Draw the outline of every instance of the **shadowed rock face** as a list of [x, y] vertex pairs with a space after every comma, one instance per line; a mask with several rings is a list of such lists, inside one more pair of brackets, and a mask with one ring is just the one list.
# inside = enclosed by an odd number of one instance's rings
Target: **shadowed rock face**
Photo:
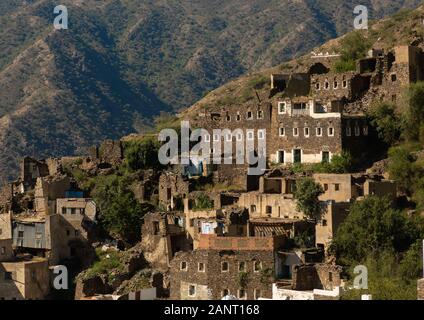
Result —
[[[0, 120], [0, 178], [16, 177], [18, 158], [28, 154], [37, 157], [69, 155], [84, 151], [86, 147], [96, 144], [105, 139], [113, 139], [141, 130], [151, 123], [151, 117], [162, 111], [172, 111], [191, 105], [206, 92], [243, 73], [280, 63], [295, 55], [304, 53], [327, 40], [347, 31], [351, 26], [353, 19], [352, 14], [355, 1], [282, 1], [268, 1], [262, 0], [247, 2], [242, 0], [188, 1], [129, 1], [105, 0], [101, 4], [94, 0], [81, 1], [65, 0], [60, 3], [68, 7], [70, 29], [58, 31], [53, 30], [53, 8], [58, 4], [51, 0], [2, 1], [0, 8]], [[393, 1], [386, 0], [374, 6], [373, 0], [368, 4], [371, 15], [377, 17], [393, 12], [404, 6], [410, 7], [421, 2], [417, 0]]]

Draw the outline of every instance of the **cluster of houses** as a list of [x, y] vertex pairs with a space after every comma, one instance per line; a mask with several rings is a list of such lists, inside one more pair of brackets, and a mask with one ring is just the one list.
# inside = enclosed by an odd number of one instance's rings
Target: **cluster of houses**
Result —
[[[369, 57], [358, 61], [357, 71], [338, 73], [332, 71], [335, 57], [315, 57], [305, 72], [272, 75], [269, 97], [232, 106], [214, 106], [201, 110], [194, 125], [207, 130], [247, 128], [253, 133], [229, 138], [235, 143], [240, 139], [266, 139], [267, 168], [262, 176], [248, 175], [248, 164], [227, 164], [209, 165], [204, 161], [194, 161], [189, 165], [170, 167], [160, 173], [146, 172], [138, 185], [132, 186], [137, 199], [142, 202], [156, 195], [159, 209], [144, 216], [140, 243], [145, 258], [152, 268], [166, 274], [167, 297], [173, 299], [268, 299], [285, 300], [339, 299], [343, 289], [343, 269], [335, 264], [328, 253], [328, 248], [338, 229], [348, 215], [351, 204], [370, 195], [397, 197], [396, 184], [382, 174], [369, 172], [338, 174], [309, 174], [325, 191], [319, 198], [325, 209], [321, 218], [316, 221], [308, 219], [298, 208], [294, 194], [296, 183], [307, 174], [292, 170], [292, 165], [330, 162], [333, 156], [348, 150], [354, 158], [363, 161], [371, 154], [370, 145], [376, 137], [363, 112], [369, 101], [377, 99], [396, 101], [408, 84], [424, 79], [424, 54], [418, 47], [402, 46], [387, 52], [375, 49], [370, 51]], [[49, 294], [51, 273], [48, 269], [63, 261], [75, 257], [87, 262], [96, 228], [96, 204], [80, 190], [77, 184], [63, 169], [67, 162], [75, 162], [74, 158], [50, 159], [43, 161], [25, 158], [22, 162], [20, 179], [4, 187], [0, 196], [0, 299], [43, 299]], [[96, 148], [78, 164], [84, 170], [106, 172], [123, 158], [122, 143], [108, 141], [102, 149]], [[204, 140], [221, 144], [226, 137], [209, 137]], [[213, 145], [212, 150], [223, 150]]]

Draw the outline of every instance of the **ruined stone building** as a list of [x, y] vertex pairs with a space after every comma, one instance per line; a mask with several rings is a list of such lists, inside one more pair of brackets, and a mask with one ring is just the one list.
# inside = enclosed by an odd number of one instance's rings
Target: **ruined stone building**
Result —
[[193, 249], [192, 242], [188, 237], [184, 228], [184, 218], [179, 214], [169, 212], [167, 213], [150, 213], [145, 215], [142, 230], [142, 237], [141, 244], [145, 259], [153, 266], [157, 269], [166, 271], [170, 265], [170, 263], [176, 253], [182, 251], [188, 251]]
[[370, 176], [362, 174], [314, 174], [313, 179], [323, 187], [324, 193], [320, 197], [321, 202], [330, 200], [338, 202], [348, 202], [371, 195], [382, 196], [386, 196], [392, 199], [396, 197], [397, 191], [397, 187], [395, 181], [387, 180], [380, 176]]
[[[246, 150], [257, 155], [262, 151], [257, 149], [259, 142], [266, 141], [266, 157], [269, 164], [317, 163], [331, 161], [334, 154], [339, 154], [344, 150], [349, 151], [356, 160], [366, 159], [369, 145], [377, 137], [366, 121], [364, 113], [372, 101], [384, 101], [395, 102], [409, 84], [424, 79], [423, 64], [423, 53], [420, 48], [411, 46], [399, 46], [388, 52], [372, 50], [369, 57], [358, 61], [356, 71], [337, 73], [333, 70], [334, 63], [338, 57], [317, 59], [312, 59], [304, 73], [282, 74], [272, 74], [271, 79], [270, 99], [224, 106], [209, 106], [200, 112], [192, 126], [207, 129], [202, 141], [210, 143], [212, 153], [224, 159], [231, 155], [236, 158], [236, 142], [253, 144], [253, 150]], [[225, 173], [229, 182], [243, 187], [247, 186], [246, 175], [238, 174], [246, 170], [248, 165], [216, 165], [215, 172], [220, 176], [225, 167], [229, 168]], [[233, 147], [228, 155], [222, 146], [224, 141], [232, 143]], [[214, 134], [213, 129], [222, 131]]]

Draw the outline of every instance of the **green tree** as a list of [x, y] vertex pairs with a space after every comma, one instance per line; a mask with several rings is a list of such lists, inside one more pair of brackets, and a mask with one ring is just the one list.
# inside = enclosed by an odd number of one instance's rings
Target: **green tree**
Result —
[[330, 173], [349, 173], [352, 167], [352, 158], [349, 152], [345, 151], [344, 151], [339, 155], [334, 155], [331, 160], [330, 165], [331, 165], [330, 169]]
[[365, 37], [363, 33], [359, 31], [355, 31], [348, 34], [341, 40], [341, 57], [340, 61], [336, 63], [335, 67], [338, 72], [344, 72], [348, 71], [355, 70], [356, 66], [356, 60], [364, 57], [371, 46], [370, 41]]
[[339, 228], [335, 237], [330, 247], [330, 252], [334, 254], [337, 258], [339, 263], [347, 265], [356, 262], [361, 262], [372, 252], [381, 252], [385, 250], [394, 250], [397, 252], [402, 252], [408, 249], [420, 236], [420, 226], [414, 221], [408, 218], [405, 213], [394, 209], [389, 199], [374, 196], [370, 196], [359, 202], [354, 203], [350, 208], [350, 212], [346, 219]]
[[118, 237], [126, 241], [133, 242], [139, 240], [141, 231], [142, 219], [147, 212], [153, 209], [149, 204], [142, 205], [136, 200], [133, 193], [128, 189], [129, 181], [124, 177], [113, 175], [110, 176], [102, 177], [98, 180], [92, 194], [100, 210], [100, 223], [102, 227], [114, 237]]
[[160, 146], [158, 142], [152, 138], [147, 137], [140, 140], [137, 140], [126, 142], [124, 150], [125, 166], [131, 171], [136, 171], [142, 169], [160, 169], [161, 166], [158, 159], [158, 151]]
[[416, 159], [406, 148], [402, 147], [394, 147], [389, 150], [389, 162], [388, 169], [390, 178], [396, 181], [401, 191], [411, 194], [417, 172], [415, 163]]
[[410, 85], [409, 89], [407, 102], [407, 106], [403, 123], [403, 129], [405, 136], [405, 138], [411, 141], [418, 141], [420, 137], [420, 133], [424, 130], [424, 82], [418, 82]]
[[316, 220], [320, 219], [324, 211], [323, 204], [319, 200], [319, 196], [324, 193], [324, 191], [321, 185], [317, 183], [311, 178], [303, 178], [297, 182], [296, 187], [294, 194], [296, 201], [297, 206], [297, 210], [302, 211], [310, 219]]
[[[364, 260], [359, 264], [366, 265], [368, 272], [368, 289], [356, 289], [350, 290], [343, 294], [342, 299], [352, 299], [359, 300], [362, 293], [363, 294], [372, 294], [374, 300], [416, 300], [416, 281], [418, 277], [406, 277], [403, 275], [402, 264], [404, 261], [403, 259], [399, 264], [400, 258], [399, 254], [392, 250], [384, 250], [380, 252], [370, 252]], [[350, 278], [354, 280], [355, 274], [350, 269]]]
[[401, 133], [401, 123], [399, 118], [395, 112], [395, 105], [390, 103], [384, 102], [378, 104], [373, 107], [369, 114], [371, 119], [371, 123], [376, 129], [378, 135], [380, 139], [388, 145], [392, 145], [399, 140]]

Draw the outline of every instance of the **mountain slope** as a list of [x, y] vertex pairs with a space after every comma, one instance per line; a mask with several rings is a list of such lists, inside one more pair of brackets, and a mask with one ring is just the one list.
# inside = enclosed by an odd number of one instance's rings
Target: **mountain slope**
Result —
[[[310, 53], [282, 64], [256, 72], [242, 76], [234, 80], [229, 82], [213, 91], [187, 109], [181, 112], [179, 116], [182, 118], [195, 119], [202, 110], [217, 106], [240, 105], [247, 105], [259, 97], [262, 101], [266, 101], [269, 97], [270, 88], [269, 84], [271, 74], [287, 72], [306, 72], [313, 61]], [[423, 5], [414, 10], [403, 10], [390, 17], [377, 21], [371, 23], [369, 30], [359, 31], [369, 43], [371, 47], [389, 50], [398, 45], [413, 45], [421, 47], [424, 51], [424, 5]], [[342, 40], [347, 36], [353, 33], [349, 33], [341, 37], [333, 39], [318, 47], [313, 49], [314, 52], [340, 52], [342, 49]]]
[[[204, 93], [244, 73], [281, 63], [289, 58], [306, 52], [315, 46], [348, 30], [352, 24], [355, 1], [293, 0], [281, 1], [207, 0], [63, 0], [69, 11], [69, 30], [54, 31], [53, 26], [53, 9], [58, 2], [50, 0], [9, 0], [0, 2], [0, 127], [0, 177], [13, 177], [16, 173], [18, 158], [26, 154], [38, 157], [73, 154], [106, 138], [116, 138], [142, 129], [151, 122], [151, 118], [163, 111], [178, 110], [193, 103]], [[402, 8], [417, 5], [417, 0], [390, 1], [386, 0], [372, 0], [364, 2], [369, 8], [372, 17], [379, 17]]]

